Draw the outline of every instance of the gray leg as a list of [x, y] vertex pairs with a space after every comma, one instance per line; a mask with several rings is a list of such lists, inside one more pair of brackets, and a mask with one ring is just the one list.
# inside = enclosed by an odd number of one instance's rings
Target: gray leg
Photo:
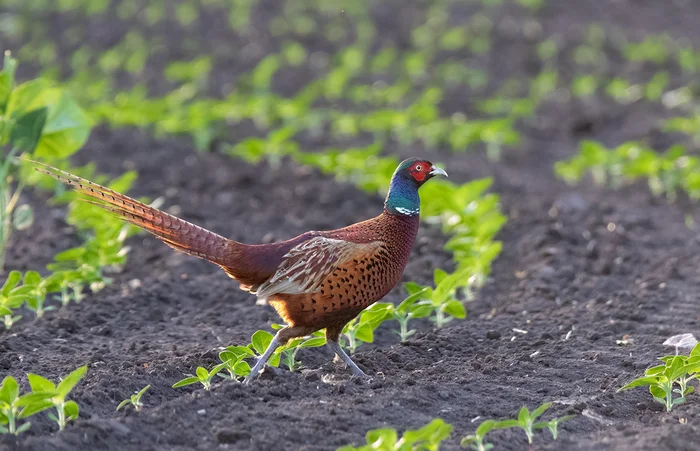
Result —
[[262, 369], [272, 354], [276, 349], [280, 343], [276, 335], [272, 340], [267, 348], [263, 354], [251, 370], [250, 374], [246, 378], [244, 381], [244, 384], [249, 384], [258, 374]]
[[327, 344], [346, 364], [351, 370], [354, 376], [364, 379], [370, 379], [370, 377], [363, 372], [352, 360], [341, 347], [338, 342], [333, 340], [327, 339]]

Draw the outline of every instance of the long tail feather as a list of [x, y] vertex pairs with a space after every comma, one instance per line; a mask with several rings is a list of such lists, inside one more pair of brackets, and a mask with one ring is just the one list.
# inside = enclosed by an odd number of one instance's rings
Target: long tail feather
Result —
[[77, 192], [92, 199], [81, 198], [82, 201], [99, 206], [126, 221], [148, 231], [173, 248], [182, 252], [202, 258], [223, 266], [229, 261], [232, 248], [240, 244], [179, 218], [157, 209], [103, 186], [70, 173], [36, 161], [27, 160], [36, 166], [36, 170], [50, 176], [71, 187]]

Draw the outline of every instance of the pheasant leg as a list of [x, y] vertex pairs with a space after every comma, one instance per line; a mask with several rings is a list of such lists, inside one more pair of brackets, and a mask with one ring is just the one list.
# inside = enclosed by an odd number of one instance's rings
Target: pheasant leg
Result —
[[273, 338], [265, 351], [251, 370], [250, 374], [244, 379], [244, 384], [249, 384], [255, 378], [265, 365], [272, 354], [280, 344], [277, 336], [273, 337]]
[[327, 339], [327, 344], [334, 352], [337, 355], [342, 359], [351, 370], [354, 376], [364, 379], [370, 379], [370, 377], [361, 370], [353, 361], [341, 347], [337, 341], [329, 339]]

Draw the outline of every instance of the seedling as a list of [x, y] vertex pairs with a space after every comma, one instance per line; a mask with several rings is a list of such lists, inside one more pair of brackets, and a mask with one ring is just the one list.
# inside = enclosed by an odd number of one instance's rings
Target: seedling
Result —
[[49, 408], [54, 407], [57, 414], [49, 413], [49, 418], [58, 424], [60, 430], [64, 429], [68, 421], [77, 419], [79, 414], [79, 405], [74, 401], [68, 401], [66, 398], [77, 384], [83, 377], [87, 370], [87, 366], [82, 366], [72, 372], [58, 383], [57, 385], [43, 377], [32, 373], [28, 373], [28, 378], [33, 394], [37, 397], [45, 396], [46, 400], [39, 402], [29, 402], [35, 399], [29, 398], [20, 414], [20, 418], [24, 418]]
[[197, 383], [201, 383], [205, 390], [210, 390], [212, 381], [214, 377], [226, 367], [226, 363], [221, 363], [221, 364], [214, 366], [210, 372], [206, 368], [199, 366], [196, 370], [196, 374], [181, 380], [173, 384], [172, 388], [177, 388]]
[[490, 419], [482, 422], [477, 428], [474, 434], [464, 437], [461, 441], [461, 446], [464, 447], [471, 446], [472, 449], [476, 451], [487, 451], [493, 448], [493, 444], [485, 442], [485, 435], [492, 430], [498, 428], [498, 422]]
[[391, 310], [391, 318], [395, 320], [399, 323], [399, 330], [395, 332], [400, 336], [401, 342], [405, 342], [409, 338], [416, 333], [416, 329], [409, 329], [408, 325], [410, 320], [415, 319], [429, 317], [433, 311], [433, 307], [430, 303], [420, 300], [428, 293], [428, 288], [422, 288], [411, 294], [397, 306]]
[[485, 451], [493, 448], [493, 445], [485, 441], [485, 435], [494, 430], [513, 428], [520, 428], [525, 432], [529, 444], [531, 444], [536, 430], [541, 429], [548, 428], [554, 440], [558, 439], [558, 425], [572, 418], [572, 414], [553, 419], [547, 422], [537, 422], [537, 419], [553, 404], [549, 402], [543, 404], [530, 413], [526, 406], [523, 406], [519, 412], [518, 419], [509, 419], [498, 421], [489, 419], [482, 422], [477, 428], [474, 434], [464, 437], [461, 442], [462, 447], [471, 446], [473, 450], [480, 451]]
[[255, 353], [248, 347], [244, 346], [230, 346], [219, 353], [219, 357], [224, 367], [228, 374], [219, 373], [220, 376], [233, 380], [239, 377], [244, 377], [250, 375], [250, 365], [243, 359], [250, 357], [254, 357]]
[[52, 306], [45, 307], [44, 304], [49, 292], [57, 291], [58, 285], [58, 275], [55, 273], [46, 278], [42, 279], [40, 275], [35, 271], [29, 271], [25, 273], [23, 282], [25, 286], [31, 287], [31, 291], [28, 294], [28, 298], [26, 301], [27, 308], [35, 312], [37, 318], [42, 318], [45, 312], [56, 308]]
[[424, 427], [417, 430], [407, 430], [400, 439], [396, 430], [389, 428], [377, 429], [367, 432], [366, 437], [366, 444], [356, 447], [350, 445], [339, 448], [338, 451], [407, 451], [414, 450], [437, 451], [441, 443], [449, 437], [453, 429], [452, 425], [446, 423], [440, 419], [435, 419]]
[[498, 423], [498, 427], [502, 429], [504, 428], [517, 427], [521, 428], [525, 432], [529, 444], [531, 444], [534, 437], [535, 430], [544, 427], [546, 423], [537, 423], [537, 419], [551, 406], [552, 402], [547, 402], [538, 407], [531, 413], [526, 406], [523, 406], [519, 412], [517, 420], [512, 419], [510, 420], [505, 420]]
[[[326, 345], [325, 335], [323, 330], [314, 332], [311, 336], [305, 337], [299, 337], [291, 340], [285, 345], [278, 348], [275, 352], [275, 354], [279, 355], [280, 363], [284, 364], [291, 372], [298, 370], [302, 365], [301, 361], [296, 360], [296, 356], [299, 350], [305, 348], [320, 347]], [[272, 324], [272, 328], [276, 330], [282, 329], [285, 326], [278, 324]], [[267, 341], [267, 338], [263, 333], [260, 337]]]
[[140, 411], [144, 404], [141, 402], [141, 398], [145, 393], [151, 386], [147, 385], [135, 394], [132, 395], [128, 398], [124, 400], [117, 406], [116, 411], [119, 411], [121, 408], [131, 404], [137, 412]]
[[6, 329], [8, 329], [22, 316], [13, 314], [14, 310], [20, 307], [30, 298], [30, 294], [32, 290], [32, 286], [23, 285], [19, 285], [23, 275], [18, 271], [11, 271], [2, 287], [0, 294], [0, 315], [2, 315]]
[[[673, 356], [667, 356], [661, 359], [665, 363], [648, 369], [643, 376], [632, 381], [617, 391], [621, 391], [636, 387], [647, 386], [655, 401], [665, 406], [668, 413], [674, 407], [686, 402], [686, 396], [694, 391], [693, 387], [686, 384], [697, 376], [694, 374], [700, 371], [700, 347], [696, 346], [689, 357], [677, 355]], [[679, 388], [675, 389], [676, 384]]]
[[557, 440], [558, 436], [558, 425], [565, 421], [567, 421], [575, 416], [573, 415], [566, 415], [562, 417], [555, 418], [547, 422], [540, 422], [536, 424], [534, 428], [538, 429], [546, 427], [550, 432], [552, 436], [553, 440]]
[[13, 377], [7, 375], [3, 380], [0, 390], [0, 433], [18, 435], [30, 428], [30, 422], [26, 422], [20, 425], [16, 423], [20, 417], [19, 413], [22, 406], [37, 402], [41, 403], [46, 399], [46, 395], [37, 396], [31, 393], [19, 396], [19, 385]]
[[352, 355], [362, 343], [369, 343], [373, 342], [374, 336], [374, 330], [383, 322], [390, 317], [393, 309], [393, 305], [388, 303], [376, 303], [371, 306], [362, 312], [362, 314], [347, 324], [343, 330], [342, 336], [347, 342], [347, 346], [344, 342], [340, 344], [348, 349]]
[[301, 349], [305, 348], [320, 347], [326, 345], [326, 339], [319, 330], [311, 338], [302, 337], [291, 340], [284, 346], [280, 352], [281, 354], [281, 363], [285, 365], [292, 372], [297, 370], [302, 367], [302, 362], [297, 360], [296, 359], [297, 352]]
[[[430, 288], [424, 293], [424, 297], [429, 300], [433, 308], [434, 316], [430, 317], [435, 323], [438, 328], [442, 327], [448, 322], [455, 318], [463, 320], [466, 316], [466, 310], [463, 303], [456, 299], [455, 293], [459, 287], [469, 284], [469, 276], [468, 271], [457, 271], [453, 274], [449, 274], [440, 269], [434, 269], [434, 279], [435, 289]], [[408, 282], [407, 287], [410, 291], [416, 292], [421, 287], [412, 285]]]

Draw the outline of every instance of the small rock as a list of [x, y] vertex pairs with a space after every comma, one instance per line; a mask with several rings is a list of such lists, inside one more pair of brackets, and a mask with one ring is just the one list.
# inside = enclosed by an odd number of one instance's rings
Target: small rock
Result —
[[489, 339], [497, 339], [501, 338], [501, 333], [498, 331], [494, 330], [490, 330], [486, 332], [486, 338]]
[[227, 443], [229, 444], [238, 442], [239, 441], [247, 441], [251, 439], [251, 435], [247, 432], [243, 431], [227, 430], [221, 430], [216, 433], [216, 439], [218, 443], [226, 444]]

